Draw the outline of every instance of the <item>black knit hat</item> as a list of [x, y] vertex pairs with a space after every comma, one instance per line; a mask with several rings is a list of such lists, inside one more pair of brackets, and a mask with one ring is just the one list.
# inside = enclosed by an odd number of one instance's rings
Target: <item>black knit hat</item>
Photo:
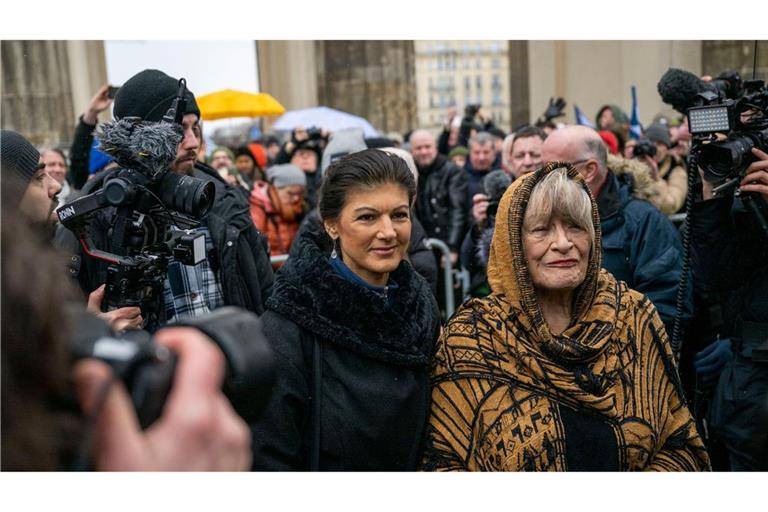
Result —
[[2, 130], [0, 135], [1, 143], [1, 149], [0, 153], [2, 170], [4, 176], [10, 169], [17, 176], [23, 179], [24, 183], [28, 183], [39, 169], [40, 154], [34, 146], [21, 135], [16, 132], [8, 130]]
[[[115, 98], [114, 107], [114, 118], [119, 119], [125, 117], [139, 117], [146, 121], [155, 122], [160, 121], [171, 105], [178, 91], [178, 80], [169, 76], [161, 71], [152, 69], [146, 69], [133, 76], [119, 88]], [[200, 112], [193, 93], [187, 89], [185, 97], [187, 101], [186, 108], [183, 114], [193, 113], [200, 117]]]

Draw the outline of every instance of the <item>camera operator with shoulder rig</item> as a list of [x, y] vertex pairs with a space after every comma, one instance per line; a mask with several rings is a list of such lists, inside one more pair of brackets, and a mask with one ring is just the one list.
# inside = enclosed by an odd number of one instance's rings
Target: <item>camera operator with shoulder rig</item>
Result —
[[731, 470], [768, 470], [768, 89], [760, 79], [742, 82], [738, 74], [728, 73], [706, 83], [686, 70], [670, 69], [659, 82], [658, 89], [664, 101], [687, 115], [692, 141], [688, 167], [699, 171], [702, 180], [700, 198], [692, 196], [697, 174], [689, 174], [689, 207], [683, 240], [690, 236], [693, 279], [703, 323], [708, 325], [702, 332], [706, 346], [689, 349], [695, 374], [695, 401], [702, 397], [709, 404], [707, 413], [698, 416], [706, 437], [725, 446]]
[[[102, 125], [101, 144], [121, 165], [88, 182], [83, 189], [84, 197], [59, 209], [59, 217], [69, 230], [60, 229], [56, 244], [72, 254], [69, 271], [87, 294], [107, 283], [104, 309], [139, 304], [151, 330], [177, 319], [202, 315], [224, 306], [237, 306], [259, 314], [264, 311], [264, 302], [271, 293], [273, 274], [265, 241], [255, 228], [248, 212], [248, 203], [236, 189], [226, 184], [216, 171], [196, 159], [201, 142], [200, 115], [194, 96], [182, 80], [177, 80], [160, 71], [149, 69], [132, 76], [118, 91], [114, 105], [114, 121]], [[185, 244], [168, 244], [174, 236]], [[155, 248], [169, 246], [158, 253]]]

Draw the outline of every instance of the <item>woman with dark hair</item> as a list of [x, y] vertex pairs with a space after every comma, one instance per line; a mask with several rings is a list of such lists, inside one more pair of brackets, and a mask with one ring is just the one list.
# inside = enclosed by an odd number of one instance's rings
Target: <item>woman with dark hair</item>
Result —
[[243, 177], [249, 185], [256, 181], [263, 180], [266, 178], [262, 168], [259, 165], [251, 149], [247, 146], [239, 146], [235, 151], [234, 156], [235, 158], [234, 163], [239, 175]]
[[424, 465], [427, 470], [582, 471], [692, 471], [709, 469], [709, 459], [684, 398], [666, 330], [652, 302], [601, 268], [600, 223], [597, 206], [577, 169], [567, 164], [554, 162], [513, 182], [503, 195], [498, 207], [488, 266], [488, 281], [493, 292], [487, 297], [466, 302], [450, 320], [438, 342], [432, 372], [432, 406]]
[[428, 367], [439, 328], [439, 311], [426, 281], [404, 260], [411, 233], [411, 206], [415, 191], [415, 179], [402, 158], [373, 148], [350, 154], [334, 162], [326, 171], [319, 199], [319, 211], [325, 231], [305, 230], [295, 241], [291, 259], [277, 272], [274, 292], [262, 317], [265, 335], [271, 340], [277, 364], [277, 379], [271, 403], [259, 421], [252, 425], [255, 470], [415, 470], [420, 457], [429, 401]]

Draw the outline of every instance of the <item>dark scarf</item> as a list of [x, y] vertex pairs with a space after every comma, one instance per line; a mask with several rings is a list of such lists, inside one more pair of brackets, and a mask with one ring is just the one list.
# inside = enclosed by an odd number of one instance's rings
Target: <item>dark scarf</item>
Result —
[[267, 308], [277, 312], [323, 340], [370, 358], [403, 366], [426, 367], [430, 360], [439, 314], [427, 283], [415, 273], [410, 264], [404, 260], [389, 277], [398, 284], [398, 290], [392, 305], [380, 294], [339, 275], [328, 262], [328, 255], [319, 248], [327, 244], [327, 233], [304, 229], [294, 242], [291, 259], [276, 274], [273, 294], [267, 302]]

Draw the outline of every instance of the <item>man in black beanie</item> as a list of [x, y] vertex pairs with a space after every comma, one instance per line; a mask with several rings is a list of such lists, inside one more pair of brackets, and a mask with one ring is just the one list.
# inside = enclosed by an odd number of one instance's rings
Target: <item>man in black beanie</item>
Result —
[[45, 171], [45, 166], [41, 161], [40, 154], [30, 142], [16, 132], [3, 129], [0, 135], [1, 149], [0, 155], [1, 159], [3, 194], [3, 200], [17, 204], [20, 211], [33, 226], [49, 228], [54, 223], [53, 210], [57, 205], [56, 197], [61, 190], [62, 186]]
[[[197, 160], [197, 153], [201, 143], [200, 112], [193, 93], [187, 89], [185, 94], [186, 104], [182, 117], [183, 138], [177, 150], [176, 158], [169, 168], [174, 172], [215, 184], [215, 198], [212, 208], [202, 220], [202, 226], [195, 231], [205, 236], [207, 258], [193, 267], [171, 259], [164, 287], [164, 311], [160, 312], [160, 324], [185, 317], [201, 315], [223, 306], [236, 306], [261, 314], [264, 310], [264, 303], [271, 293], [273, 278], [266, 242], [256, 229], [249, 215], [249, 206], [244, 196], [221, 178], [217, 171]], [[136, 74], [121, 86], [115, 98], [113, 114], [115, 118], [137, 117], [146, 122], [159, 122], [167, 112], [178, 92], [179, 81], [158, 70], [148, 69]], [[88, 293], [105, 283], [107, 265], [96, 259], [83, 256], [70, 233], [62, 237], [62, 245], [78, 256], [71, 259], [70, 273], [77, 276], [81, 287]], [[98, 248], [110, 247], [109, 219], [105, 219], [102, 230], [92, 229], [94, 243]], [[98, 190], [110, 176], [109, 171], [99, 178], [89, 181], [82, 190], [86, 195]]]

